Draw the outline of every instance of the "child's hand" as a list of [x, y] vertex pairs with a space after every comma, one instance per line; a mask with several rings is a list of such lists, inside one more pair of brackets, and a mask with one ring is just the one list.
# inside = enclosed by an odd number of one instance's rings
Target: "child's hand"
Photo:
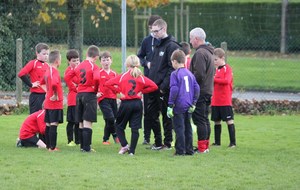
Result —
[[142, 97], [143, 93], [142, 95], [142, 92], [139, 92], [137, 95], [137, 96]]
[[167, 109], [167, 116], [170, 118], [174, 117], [173, 110], [173, 108], [169, 107]]
[[96, 96], [97, 96], [98, 99], [100, 97], [104, 94], [102, 92], [98, 92]]
[[192, 105], [188, 110], [189, 113], [193, 113], [195, 110], [196, 106], [194, 105]]
[[36, 88], [40, 86], [40, 82], [38, 81], [36, 81], [32, 83], [32, 88]]
[[55, 94], [49, 98], [51, 99], [49, 100], [54, 101], [58, 101], [59, 99], [57, 95]]

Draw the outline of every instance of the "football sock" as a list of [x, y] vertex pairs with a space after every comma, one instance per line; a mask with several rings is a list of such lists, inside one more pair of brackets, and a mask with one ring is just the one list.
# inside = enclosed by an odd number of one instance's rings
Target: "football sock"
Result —
[[222, 127], [221, 129], [221, 124], [217, 124], [215, 125], [214, 126], [214, 131], [215, 135], [214, 133], [215, 139], [215, 144], [220, 145], [221, 145], [221, 133]]
[[74, 130], [75, 143], [78, 144], [80, 144], [79, 133], [79, 124], [77, 123], [75, 123]]
[[82, 149], [85, 151], [89, 152], [91, 149], [92, 133], [92, 129], [88, 128], [83, 128], [82, 131], [83, 140], [82, 143]]
[[236, 145], [235, 132], [235, 125], [233, 124], [229, 124], [231, 125], [228, 125], [229, 136], [230, 140], [230, 144], [235, 145]]
[[68, 142], [69, 144], [72, 140], [73, 142], [73, 126], [76, 124], [73, 122], [68, 122], [66, 129]]
[[78, 133], [80, 145], [80, 149], [83, 149], [83, 128], [79, 128]]
[[124, 129], [117, 128], [116, 130], [118, 138], [119, 138], [120, 142], [122, 147], [126, 146], [128, 143], [125, 136], [125, 132]]
[[55, 125], [51, 125], [49, 130], [50, 138], [50, 149], [52, 149], [52, 150], [56, 148], [57, 138], [57, 126]]
[[45, 141], [47, 149], [51, 148], [50, 147], [50, 136], [49, 131], [50, 127], [48, 126], [46, 126], [45, 133]]
[[134, 155], [135, 151], [139, 137], [139, 133], [138, 129], [131, 129], [131, 140], [130, 149], [130, 153], [133, 153]]

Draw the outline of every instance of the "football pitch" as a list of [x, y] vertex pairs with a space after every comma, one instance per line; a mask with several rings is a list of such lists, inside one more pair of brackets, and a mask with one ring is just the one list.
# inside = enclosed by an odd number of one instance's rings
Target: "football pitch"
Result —
[[[299, 189], [300, 185], [299, 177], [300, 165], [300, 124], [299, 115], [253, 116], [236, 115], [235, 119], [237, 143], [237, 148], [227, 148], [229, 141], [227, 126], [222, 122], [222, 147], [210, 147], [210, 152], [206, 154], [196, 154], [192, 156], [173, 156], [174, 150], [155, 151], [146, 149], [147, 146], [141, 144], [143, 137], [143, 133], [140, 129], [140, 137], [135, 156], [123, 155], [118, 155], [119, 145], [113, 144], [111, 139], [111, 145], [102, 145], [103, 127], [104, 122], [101, 115], [93, 127], [93, 148], [97, 151], [93, 153], [83, 153], [79, 151], [79, 147], [66, 147], [66, 140], [65, 123], [58, 126], [58, 146], [61, 151], [57, 152], [49, 152], [43, 149], [31, 148], [16, 148], [15, 143], [21, 124], [27, 115], [0, 116], [0, 151], [0, 179], [1, 189], [68, 189], [72, 190], [81, 189], [153, 189], [161, 190], [166, 189], [277, 189]], [[126, 133], [129, 140], [130, 131], [126, 129]], [[194, 145], [196, 145], [196, 133], [194, 133]], [[214, 138], [212, 125], [211, 142]]]

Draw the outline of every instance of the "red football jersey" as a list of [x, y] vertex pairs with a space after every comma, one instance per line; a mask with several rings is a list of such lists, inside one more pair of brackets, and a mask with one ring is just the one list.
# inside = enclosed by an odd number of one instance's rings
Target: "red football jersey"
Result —
[[77, 76], [74, 76], [74, 77], [70, 79], [66, 77], [67, 73], [71, 71], [71, 70], [75, 70], [73, 68], [69, 66], [66, 70], [64, 74], [64, 79], [67, 86], [69, 90], [67, 98], [67, 105], [70, 106], [75, 106], [76, 104], [77, 87], [78, 81]]
[[231, 67], [227, 64], [226, 65], [219, 67], [216, 70], [214, 78], [214, 88], [212, 98], [211, 106], [232, 106], [232, 101], [233, 81], [233, 75]]
[[[21, 77], [25, 75], [29, 75], [31, 83], [38, 81], [41, 81], [46, 71], [49, 67], [47, 63], [46, 62], [42, 62], [36, 59], [30, 61], [22, 68], [18, 74], [18, 77]], [[45, 93], [45, 92], [41, 87], [37, 87], [35, 88], [30, 88], [30, 92], [41, 93]]]
[[78, 84], [77, 93], [84, 92], [92, 92], [96, 93], [98, 92], [99, 78], [100, 74], [99, 73], [100, 70], [98, 66], [94, 63], [88, 60], [85, 60], [77, 65], [77, 67], [72, 71], [68, 72], [66, 76], [64, 77], [68, 80], [69, 80], [75, 76], [77, 76], [78, 80]]
[[117, 89], [115, 89], [113, 90], [105, 86], [104, 87], [105, 82], [106, 82], [111, 79], [116, 77], [117, 75], [117, 73], [115, 71], [111, 70], [108, 72], [103, 69], [101, 69], [100, 72], [100, 77], [99, 92], [103, 93], [101, 97], [98, 98], [98, 102], [99, 102], [105, 98], [116, 99], [117, 97]]
[[140, 76], [136, 78], [132, 77], [130, 74], [131, 69], [130, 71], [129, 69], [128, 71], [106, 82], [105, 85], [106, 86], [113, 90], [115, 89], [115, 85], [117, 85], [120, 93], [123, 95], [120, 99], [123, 100], [137, 99], [141, 99], [140, 93], [144, 93], [143, 94], [152, 92], [158, 89], [157, 85], [151, 80], [148, 78], [144, 76]]
[[[61, 80], [59, 72], [56, 68], [50, 66], [48, 70], [46, 72], [44, 78], [41, 82], [41, 84], [46, 84], [46, 88], [47, 90], [45, 99], [44, 104], [44, 108], [47, 109], [63, 109], [63, 92]], [[55, 92], [58, 96], [58, 100], [53, 101], [49, 99], [54, 95]]]
[[44, 120], [45, 116], [45, 110], [40, 110], [36, 112], [35, 112], [28, 116], [27, 117], [23, 123], [20, 129], [19, 138], [22, 140], [27, 139], [32, 137], [38, 133], [42, 134], [46, 134], [45, 133], [46, 124]]

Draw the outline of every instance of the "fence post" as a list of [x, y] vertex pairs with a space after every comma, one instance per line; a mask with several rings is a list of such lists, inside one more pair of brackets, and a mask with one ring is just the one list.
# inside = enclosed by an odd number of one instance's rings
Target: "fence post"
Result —
[[221, 47], [225, 52], [225, 61], [227, 64], [227, 42], [221, 42]]
[[22, 81], [18, 76], [18, 74], [22, 67], [22, 39], [18, 38], [16, 41], [16, 99], [18, 104], [21, 103], [22, 99]]

